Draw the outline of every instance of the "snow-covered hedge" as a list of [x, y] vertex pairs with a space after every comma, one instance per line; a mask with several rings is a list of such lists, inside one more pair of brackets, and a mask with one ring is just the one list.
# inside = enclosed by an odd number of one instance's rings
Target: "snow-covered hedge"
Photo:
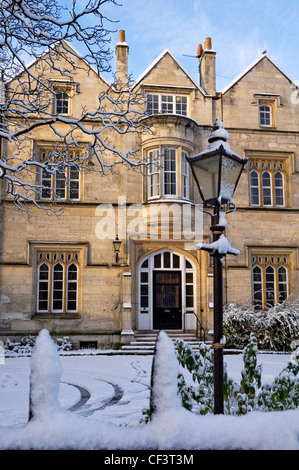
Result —
[[[251, 334], [249, 343], [243, 352], [243, 359], [244, 367], [241, 373], [241, 380], [239, 384], [228, 376], [226, 365], [224, 363], [224, 404], [225, 414], [238, 416], [246, 414], [250, 411], [264, 411], [262, 412], [293, 410], [299, 408], [299, 348], [292, 354], [291, 359], [287, 366], [274, 380], [272, 384], [262, 385], [262, 369], [257, 360], [258, 353], [257, 340], [253, 334]], [[198, 352], [194, 351], [189, 345], [182, 340], [177, 340], [179, 363], [191, 374], [193, 381], [192, 385], [187, 384], [182, 373], [178, 378], [178, 387], [183, 406], [187, 409], [196, 411], [203, 415], [213, 413], [214, 403], [214, 372], [213, 349], [210, 345], [202, 344]]]
[[226, 339], [226, 347], [243, 349], [248, 344], [251, 334], [254, 334], [258, 342], [259, 349], [268, 349], [278, 351], [290, 351], [292, 348], [292, 343], [299, 342], [299, 300], [292, 297], [290, 297], [282, 303], [274, 306], [266, 310], [256, 310], [253, 306], [247, 305], [239, 306], [233, 303], [228, 305], [224, 310], [223, 321], [224, 319], [224, 335]]
[[[18, 341], [13, 341], [7, 338], [4, 347], [6, 357], [10, 354], [15, 355], [13, 354], [20, 355], [31, 355], [34, 349], [37, 338], [38, 337], [31, 335], [23, 337]], [[57, 337], [55, 343], [58, 351], [69, 351], [73, 349], [73, 346], [68, 337]]]

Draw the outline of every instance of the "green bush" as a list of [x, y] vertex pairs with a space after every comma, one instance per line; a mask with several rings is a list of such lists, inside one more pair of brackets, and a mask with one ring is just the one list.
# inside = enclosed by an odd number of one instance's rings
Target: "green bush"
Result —
[[[250, 334], [249, 343], [243, 350], [243, 361], [244, 367], [241, 373], [241, 380], [239, 384], [228, 376], [226, 364], [224, 364], [224, 413], [232, 415], [243, 415], [251, 411], [269, 411], [294, 409], [299, 406], [299, 347], [292, 355], [291, 360], [287, 366], [271, 384], [262, 384], [262, 369], [257, 360], [258, 352], [258, 344], [255, 334]], [[214, 401], [213, 350], [211, 346], [201, 344], [199, 352], [193, 351], [191, 347], [182, 340], [177, 340], [178, 351], [177, 355], [180, 365], [190, 372], [193, 384], [187, 385], [183, 375], [179, 373], [178, 382], [178, 389], [184, 407], [189, 410], [193, 410], [202, 414], [213, 413]]]

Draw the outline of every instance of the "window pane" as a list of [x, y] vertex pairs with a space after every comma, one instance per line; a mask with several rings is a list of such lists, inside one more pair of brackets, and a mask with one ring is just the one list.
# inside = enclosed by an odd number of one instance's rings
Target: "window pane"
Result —
[[44, 263], [39, 267], [38, 272], [38, 277], [39, 275], [38, 284], [38, 303], [37, 307], [38, 311], [48, 311], [49, 288], [49, 268], [47, 264]]
[[173, 113], [173, 96], [171, 95], [162, 95], [161, 98], [161, 112], [164, 113]]
[[175, 195], [176, 193], [176, 153], [175, 149], [166, 149], [164, 155], [164, 194], [167, 195]]
[[157, 254], [159, 255], [155, 255], [154, 258], [154, 267], [157, 268], [161, 268], [161, 254]]
[[78, 270], [77, 266], [73, 263], [68, 266], [67, 271], [67, 280], [68, 278], [67, 285], [67, 311], [76, 311], [77, 309], [77, 286], [78, 286], [77, 282]]
[[284, 205], [284, 190], [283, 177], [282, 173], [278, 171], [278, 172], [275, 173], [274, 177], [275, 197], [275, 205], [280, 206]]
[[79, 199], [79, 175], [80, 177], [79, 171], [76, 167], [72, 166], [69, 170], [69, 198], [72, 199]]
[[147, 114], [158, 114], [159, 110], [159, 99], [158, 95], [148, 94], [147, 93], [146, 106], [146, 110]]
[[176, 96], [176, 114], [185, 115], [187, 115], [187, 97], [185, 96]]
[[259, 205], [259, 176], [257, 172], [255, 171], [251, 171], [250, 174], [250, 204], [255, 205]]
[[60, 311], [62, 311], [63, 307], [63, 266], [59, 263], [53, 267], [53, 310]]
[[174, 254], [173, 255], [173, 268], [180, 268], [180, 257], [178, 255]]
[[266, 268], [266, 304], [270, 306], [273, 306], [275, 301], [275, 283], [274, 285], [275, 277], [274, 269], [271, 265]]
[[170, 268], [170, 254], [169, 252], [165, 252], [164, 255], [164, 268]]
[[63, 91], [64, 92], [58, 92], [56, 95], [56, 113], [61, 114], [68, 114], [69, 104], [69, 97], [67, 93]]
[[262, 178], [262, 183], [263, 201], [263, 205], [270, 205], [272, 204], [271, 195], [271, 178], [270, 173], [266, 171], [266, 172], [263, 173]]
[[270, 106], [266, 105], [261, 105], [259, 109], [260, 113], [260, 125], [263, 126], [270, 126], [271, 124], [271, 110]]
[[287, 280], [287, 269], [283, 266], [281, 266], [278, 270], [278, 287], [279, 293], [278, 291], [279, 302], [283, 302], [288, 297]]
[[60, 170], [56, 172], [55, 179], [55, 193], [57, 198], [61, 198], [64, 199], [66, 195], [66, 178], [65, 171], [61, 170], [60, 172]]

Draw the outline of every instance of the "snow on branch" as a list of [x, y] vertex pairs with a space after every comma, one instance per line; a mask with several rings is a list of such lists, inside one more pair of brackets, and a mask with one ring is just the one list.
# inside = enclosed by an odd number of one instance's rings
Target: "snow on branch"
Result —
[[[77, 163], [79, 170], [98, 171], [104, 174], [118, 164], [124, 164], [135, 170], [140, 170], [148, 163], [142, 159], [139, 145], [125, 145], [119, 140], [134, 132], [137, 137], [136, 142], [140, 141], [139, 136], [152, 131], [148, 121], [144, 120], [144, 99], [139, 92], [130, 90], [130, 78], [123, 84], [117, 82], [110, 84], [100, 75], [104, 71], [110, 71], [111, 52], [109, 48], [110, 42], [110, 27], [112, 23], [101, 11], [107, 2], [118, 5], [115, 0], [92, 0], [65, 2], [58, 0], [2, 0], [0, 6], [0, 181], [4, 182], [2, 187], [17, 203], [21, 208], [22, 202], [32, 202], [39, 207], [36, 197], [42, 189], [40, 181], [42, 171], [51, 172], [56, 171], [60, 163], [50, 165], [33, 155], [32, 143], [41, 130], [49, 130], [53, 140], [58, 141], [61, 147], [80, 147], [84, 141], [88, 157]], [[82, 74], [86, 79], [95, 72], [98, 76], [99, 88], [91, 110], [86, 106], [72, 106], [72, 113], [62, 113], [57, 106], [57, 97], [65, 85], [69, 93], [69, 106], [72, 100], [80, 100], [80, 86], [77, 75]], [[67, 167], [75, 162], [67, 162], [63, 154], [58, 158]], [[33, 174], [35, 170], [35, 177], [28, 181], [24, 175]], [[78, 43], [82, 52], [78, 52], [72, 44]], [[26, 145], [31, 146], [27, 154], [22, 150]], [[93, 166], [87, 165], [92, 160]]]

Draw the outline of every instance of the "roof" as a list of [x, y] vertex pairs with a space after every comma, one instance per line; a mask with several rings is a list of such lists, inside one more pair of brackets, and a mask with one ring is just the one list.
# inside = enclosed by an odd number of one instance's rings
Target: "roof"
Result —
[[[69, 41], [65, 40], [63, 40], [64, 46], [66, 51], [68, 50], [75, 56], [79, 59], [83, 61], [95, 74], [99, 76], [100, 79], [108, 85], [110, 85], [108, 81], [100, 74], [98, 72], [95, 67], [86, 60], [76, 49]], [[27, 64], [26, 64], [25, 68], [28, 69], [31, 67], [40, 60], [44, 56], [48, 54], [48, 50], [44, 50], [38, 57], [36, 57]], [[8, 79], [6, 83], [9, 83], [24, 73], [24, 69], [23, 68], [14, 75]], [[55, 46], [53, 45], [48, 48], [52, 48]]]

